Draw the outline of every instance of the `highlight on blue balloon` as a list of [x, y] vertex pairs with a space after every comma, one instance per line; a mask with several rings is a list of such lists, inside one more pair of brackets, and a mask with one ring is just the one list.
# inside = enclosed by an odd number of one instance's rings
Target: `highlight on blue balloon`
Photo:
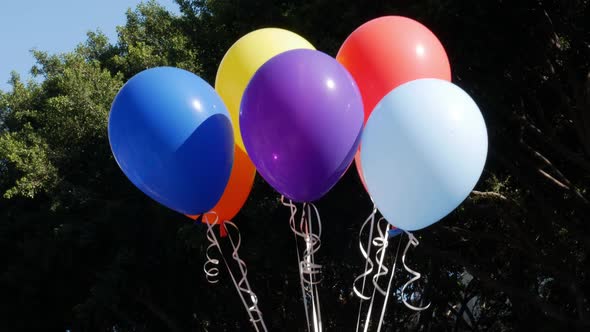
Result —
[[164, 205], [183, 214], [198, 214], [206, 212], [213, 208], [222, 195], [228, 181], [233, 163], [234, 144], [232, 127], [227, 109], [219, 96], [209, 84], [193, 73], [181, 69], [169, 67], [159, 67], [145, 70], [134, 76], [122, 87], [113, 102], [109, 118], [108, 129], [109, 140], [113, 154], [119, 166], [132, 183], [151, 198]]
[[488, 146], [487, 131], [483, 117], [477, 105], [465, 91], [450, 82], [437, 79], [419, 79], [399, 86], [384, 97], [376, 107], [367, 122], [362, 136], [361, 163], [368, 191], [380, 212], [388, 221], [395, 221], [395, 226], [410, 231], [421, 229], [435, 223], [456, 208], [469, 194], [481, 176], [486, 159]]

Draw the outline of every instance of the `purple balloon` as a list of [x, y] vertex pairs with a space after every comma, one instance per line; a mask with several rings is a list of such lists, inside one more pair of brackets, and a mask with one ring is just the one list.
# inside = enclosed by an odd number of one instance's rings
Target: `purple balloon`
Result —
[[242, 99], [239, 122], [245, 147], [252, 161], [263, 178], [280, 193], [296, 202], [309, 202], [319, 199], [333, 187], [345, 172], [353, 159], [359, 143], [362, 130], [364, 113], [361, 94], [354, 80], [344, 67], [333, 58], [319, 51], [304, 49], [298, 49], [282, 53], [267, 61], [255, 74], [247, 86]]

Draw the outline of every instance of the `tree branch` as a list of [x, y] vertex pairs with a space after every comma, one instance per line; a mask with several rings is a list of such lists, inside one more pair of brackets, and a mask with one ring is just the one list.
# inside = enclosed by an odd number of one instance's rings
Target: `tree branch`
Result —
[[554, 139], [548, 139], [546, 135], [537, 127], [529, 121], [526, 121], [524, 124], [526, 129], [530, 132], [535, 134], [543, 143], [550, 147], [556, 152], [569, 161], [588, 172], [590, 172], [590, 162], [585, 159], [582, 154], [578, 154], [572, 151], [565, 146], [559, 143]]
[[553, 183], [561, 188], [569, 191], [571, 188], [567, 185], [554, 178], [554, 177], [549, 174], [541, 169], [537, 169], [538, 172]]
[[548, 173], [541, 169], [537, 169], [538, 172], [550, 181], [563, 189], [570, 191], [579, 199], [585, 204], [589, 204], [590, 202], [577, 190], [572, 186], [571, 182], [565, 176], [551, 161], [538, 151], [534, 149], [529, 145], [521, 137], [520, 143], [522, 147], [523, 147], [541, 161], [555, 173], [561, 178], [561, 181], [557, 179]]
[[498, 199], [504, 201], [508, 201], [508, 198], [505, 196], [499, 193], [493, 192], [487, 191], [489, 192], [484, 192], [473, 190], [470, 194], [479, 198], [483, 198]]

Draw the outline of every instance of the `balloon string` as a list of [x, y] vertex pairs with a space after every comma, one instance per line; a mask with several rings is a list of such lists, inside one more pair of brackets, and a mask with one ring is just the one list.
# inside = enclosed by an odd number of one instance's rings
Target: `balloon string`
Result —
[[207, 233], [207, 237], [210, 242], [212, 246], [217, 247], [227, 269], [230, 275], [232, 281], [242, 302], [253, 325], [256, 331], [259, 332], [260, 330], [251, 311], [249, 310], [249, 306], [241, 291], [236, 279], [233, 274], [230, 268], [228, 263], [223, 254], [221, 247], [213, 229], [214, 225], [218, 224], [218, 217], [216, 213], [210, 212], [215, 214], [215, 221], [212, 223], [208, 221], [208, 217], [204, 216], [208, 228]]
[[[306, 246], [303, 253], [303, 259], [300, 263], [302, 267], [302, 271], [307, 278], [304, 281], [308, 284], [314, 285], [320, 282], [319, 280], [315, 281], [315, 276], [321, 276], [321, 265], [314, 263], [314, 255], [319, 249], [321, 245], [320, 237], [321, 233], [321, 222], [317, 208], [311, 203], [304, 203], [303, 206], [304, 207], [301, 221], [300, 228], [305, 231], [305, 236], [304, 238]], [[317, 234], [313, 233], [311, 207], [315, 208], [317, 222], [319, 229]]]
[[218, 283], [219, 279], [219, 275], [220, 271], [218, 266], [219, 264], [219, 259], [213, 258], [212, 253], [213, 249], [219, 246], [219, 245], [210, 225], [208, 225], [208, 229], [206, 234], [209, 244], [206, 249], [205, 253], [206, 257], [206, 261], [203, 266], [203, 268], [207, 281], [211, 284]]
[[[373, 245], [378, 248], [375, 258], [379, 262], [379, 267], [377, 271], [372, 280], [375, 290], [380, 292], [384, 296], [386, 295], [386, 291], [382, 289], [378, 283], [378, 279], [382, 276], [386, 275], [390, 271], [383, 263], [385, 253], [389, 243], [388, 239], [389, 237], [389, 230], [392, 226], [387, 222], [385, 229], [377, 228], [379, 235], [373, 239]], [[377, 224], [384, 220], [384, 218], [380, 218]]]
[[[373, 233], [374, 223], [376, 212], [376, 208], [374, 208], [371, 214], [365, 221], [362, 225], [359, 234], [359, 248], [363, 257], [365, 258], [365, 268], [363, 273], [354, 279], [353, 286], [353, 291], [361, 300], [369, 300], [370, 296], [363, 294], [365, 286], [366, 277], [372, 273], [373, 269], [373, 263], [370, 257], [371, 249], [371, 241]], [[366, 245], [367, 249], [365, 250], [362, 243], [361, 237], [365, 227], [366, 227], [368, 223], [370, 227], [369, 230], [369, 237]], [[357, 283], [362, 279], [362, 284], [360, 292], [357, 287]]]
[[[308, 236], [306, 239], [306, 249], [304, 252], [305, 267], [303, 270], [304, 273], [308, 273], [309, 277], [308, 290], [311, 294], [312, 302], [312, 312], [315, 331], [323, 331], [322, 324], [321, 313], [318, 289], [317, 288], [317, 284], [319, 284], [320, 280], [316, 280], [316, 276], [321, 278], [321, 265], [315, 263], [315, 254], [319, 249], [321, 245], [320, 237], [321, 235], [321, 221], [319, 212], [315, 205], [311, 203], [308, 203], [303, 205], [307, 207], [307, 219]], [[312, 221], [313, 219], [312, 208], [314, 209], [317, 225], [318, 223], [318, 232], [316, 235], [313, 231]]]
[[[289, 221], [290, 227], [293, 233], [295, 242], [297, 257], [297, 261], [300, 262], [301, 260], [300, 255], [299, 248], [297, 244], [297, 239], [298, 233], [295, 226], [295, 221], [297, 210], [296, 205], [290, 200], [286, 201], [283, 195], [280, 200], [283, 205], [290, 208], [290, 212], [291, 212]], [[312, 331], [309, 316], [309, 311], [306, 297], [306, 293], [303, 281], [301, 266], [302, 265], [298, 264], [298, 269], [300, 278], [300, 283], [302, 298], [304, 306], [307, 325], [308, 331]]]
[[[366, 277], [372, 273], [373, 269], [373, 263], [370, 257], [371, 249], [371, 243], [373, 232], [375, 217], [377, 210], [374, 205], [372, 212], [368, 218], [363, 223], [359, 232], [359, 248], [363, 257], [365, 258], [365, 265], [364, 272], [356, 278], [353, 282], [353, 290], [356, 295], [360, 298], [360, 300], [357, 318], [356, 331], [358, 332], [359, 330], [361, 314], [364, 300], [369, 300], [371, 296], [363, 295], [364, 291], [366, 282]], [[363, 247], [361, 237], [362, 239], [362, 234], [368, 223], [370, 227], [369, 230], [369, 235], [367, 243], [367, 248], [366, 251]], [[357, 282], [362, 278], [362, 285], [360, 292], [357, 287]]]
[[416, 238], [412, 233], [405, 231], [409, 238], [408, 244], [406, 246], [402, 255], [402, 262], [404, 267], [406, 271], [415, 276], [404, 284], [401, 290], [401, 295], [403, 303], [410, 309], [416, 311], [420, 311], [425, 310], [429, 308], [431, 303], [430, 303], [424, 307], [417, 307], [412, 305], [408, 303], [405, 297], [405, 291], [406, 287], [413, 283], [421, 278], [421, 274], [413, 270], [408, 267], [405, 261], [406, 255], [410, 247], [411, 246], [416, 247], [419, 245], [419, 241]]
[[251, 289], [247, 276], [247, 266], [244, 260], [241, 259], [238, 252], [241, 244], [241, 235], [238, 227], [232, 221], [227, 221], [220, 227], [227, 227], [227, 225], [232, 226], [237, 234], [237, 245], [233, 240], [228, 228], [225, 230], [233, 249], [232, 257], [237, 263], [240, 269], [241, 274], [241, 278], [238, 283], [238, 290], [245, 293], [250, 297], [251, 303], [248, 308], [252, 315], [252, 319], [251, 320], [253, 324], [261, 324], [263, 331], [267, 331], [267, 328], [263, 319], [262, 314], [258, 306], [258, 299], [255, 293]]
[[[301, 286], [309, 331], [323, 331], [322, 325], [321, 308], [317, 286], [320, 282], [321, 270], [322, 265], [315, 263], [315, 253], [320, 249], [321, 243], [320, 238], [322, 230], [321, 218], [318, 210], [316, 206], [310, 203], [304, 203], [300, 220], [298, 226], [295, 220], [297, 210], [295, 205], [291, 200], [287, 203], [283, 197], [280, 198], [283, 205], [290, 207], [291, 211], [290, 226], [295, 238], [297, 252]], [[297, 238], [303, 239], [305, 246], [300, 256]], [[314, 219], [317, 226], [317, 233], [314, 229]]]
[[375, 257], [376, 261], [378, 264], [377, 272], [373, 277], [372, 282], [374, 286], [368, 311], [366, 316], [364, 328], [364, 332], [368, 332], [368, 329], [376, 292], [379, 288], [380, 293], [384, 293], [381, 289], [378, 284], [379, 277], [388, 273], [388, 269], [384, 266], [383, 262], [385, 254], [385, 250], [388, 246], [388, 231], [391, 226], [387, 222], [383, 231], [379, 226], [379, 222], [385, 219], [380, 218], [377, 224], [377, 228], [379, 235], [374, 238], [372, 242], [373, 245], [379, 248], [376, 252]]
[[389, 296], [390, 295], [391, 287], [395, 273], [396, 269], [397, 261], [401, 245], [402, 239], [401, 235], [400, 238], [398, 242], [398, 245], [396, 250], [394, 262], [392, 268], [392, 270], [389, 281], [385, 297], [381, 313], [377, 330], [377, 332], [380, 332], [383, 324], [385, 314]]

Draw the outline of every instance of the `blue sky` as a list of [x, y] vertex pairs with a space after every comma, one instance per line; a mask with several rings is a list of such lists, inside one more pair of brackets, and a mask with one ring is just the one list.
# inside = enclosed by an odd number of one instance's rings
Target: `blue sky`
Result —
[[[29, 51], [34, 48], [52, 53], [66, 52], [74, 49], [76, 45], [85, 40], [87, 31], [99, 29], [107, 35], [112, 42], [116, 40], [116, 26], [125, 24], [125, 13], [128, 8], [134, 8], [142, 0], [0, 0], [0, 90], [8, 91], [10, 87], [7, 83], [11, 70], [16, 70], [23, 79], [27, 79], [34, 60]], [[173, 0], [158, 0], [159, 3], [173, 12], [178, 14], [178, 7]]]

